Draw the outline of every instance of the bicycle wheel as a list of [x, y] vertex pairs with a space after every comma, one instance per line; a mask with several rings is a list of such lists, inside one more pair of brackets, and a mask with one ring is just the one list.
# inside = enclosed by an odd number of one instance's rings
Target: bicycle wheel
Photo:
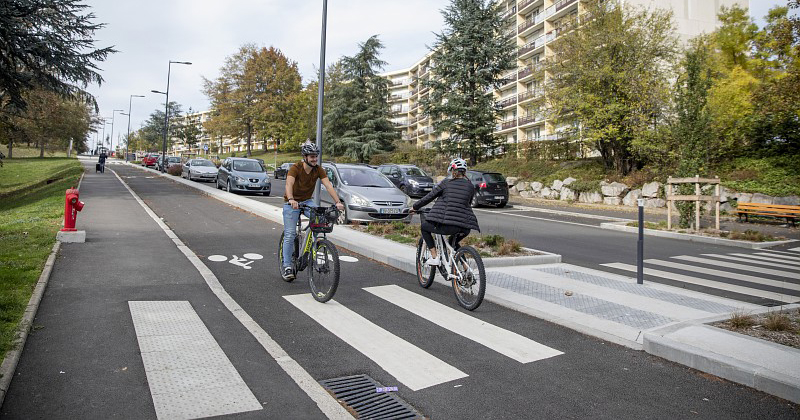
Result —
[[481, 304], [485, 294], [486, 286], [486, 278], [485, 271], [481, 256], [474, 248], [467, 246], [463, 246], [455, 253], [454, 260], [454, 264], [458, 266], [457, 272], [461, 272], [452, 281], [453, 289], [457, 300], [462, 307], [471, 311], [477, 308]]
[[326, 302], [334, 296], [338, 286], [340, 273], [338, 252], [335, 246], [327, 239], [319, 238], [315, 243], [309, 256], [309, 266], [310, 270], [309, 283], [312, 295], [319, 302]]
[[430, 287], [435, 277], [435, 269], [432, 267], [426, 264], [426, 261], [431, 258], [430, 251], [427, 247], [422, 238], [420, 238], [418, 242], [416, 256], [416, 268], [418, 280], [421, 287], [426, 288]]
[[[282, 233], [280, 237], [279, 246], [279, 254], [278, 252], [279, 263], [278, 265], [282, 279], [287, 282], [293, 282], [294, 278], [287, 279], [282, 277], [283, 271], [283, 251], [284, 233]], [[295, 251], [293, 259], [292, 257], [293, 262], [297, 258], [298, 240], [296, 237], [294, 240], [294, 247]], [[295, 269], [295, 264], [292, 264], [293, 269]]]

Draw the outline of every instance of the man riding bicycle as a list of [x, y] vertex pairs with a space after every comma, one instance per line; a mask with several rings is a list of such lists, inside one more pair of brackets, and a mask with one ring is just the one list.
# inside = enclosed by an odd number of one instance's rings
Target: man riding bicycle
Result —
[[423, 239], [430, 250], [432, 258], [427, 260], [426, 264], [437, 267], [440, 263], [432, 234], [450, 235], [450, 245], [456, 250], [460, 247], [459, 242], [469, 234], [471, 229], [480, 231], [479, 225], [470, 205], [472, 198], [475, 193], [474, 186], [466, 177], [467, 166], [466, 161], [460, 158], [455, 158], [450, 163], [447, 173], [452, 173], [452, 178], [446, 179], [434, 187], [432, 191], [424, 197], [413, 204], [411, 212], [415, 212], [439, 196], [439, 198], [421, 225], [421, 232]]
[[300, 216], [300, 204], [314, 206], [312, 198], [316, 184], [317, 179], [319, 179], [335, 202], [338, 210], [342, 212], [344, 208], [324, 169], [318, 165], [319, 151], [315, 144], [308, 142], [301, 146], [302, 160], [291, 167], [288, 172], [286, 178], [283, 212], [284, 234], [282, 268], [282, 277], [287, 280], [296, 278], [291, 263], [294, 252], [293, 242], [296, 235], [295, 227]]

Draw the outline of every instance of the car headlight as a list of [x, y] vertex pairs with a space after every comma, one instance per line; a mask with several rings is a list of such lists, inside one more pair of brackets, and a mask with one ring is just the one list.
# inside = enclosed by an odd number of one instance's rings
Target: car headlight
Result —
[[351, 197], [351, 201], [353, 205], [365, 207], [372, 205], [369, 201], [364, 198], [357, 195], [352, 195]]
[[419, 186], [419, 182], [413, 179], [411, 179], [408, 181], [412, 186], [417, 187]]
[[247, 182], [247, 180], [245, 178], [237, 176], [234, 176], [235, 180], [242, 183]]

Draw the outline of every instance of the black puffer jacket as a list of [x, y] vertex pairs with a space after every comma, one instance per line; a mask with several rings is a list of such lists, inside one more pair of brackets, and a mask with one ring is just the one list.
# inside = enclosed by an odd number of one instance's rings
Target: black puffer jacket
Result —
[[418, 210], [436, 198], [439, 197], [432, 209], [427, 215], [426, 220], [430, 222], [435, 222], [449, 225], [453, 225], [474, 230], [480, 231], [477, 219], [470, 206], [470, 202], [475, 192], [472, 184], [467, 178], [457, 178], [455, 179], [446, 179], [434, 187], [433, 190], [424, 197], [413, 204], [413, 209]]

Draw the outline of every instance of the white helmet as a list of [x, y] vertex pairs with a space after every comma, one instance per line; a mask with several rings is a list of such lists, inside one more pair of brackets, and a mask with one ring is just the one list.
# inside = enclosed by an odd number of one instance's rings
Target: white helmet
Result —
[[448, 172], [459, 171], [464, 171], [464, 173], [467, 169], [467, 164], [465, 160], [460, 158], [454, 158], [450, 163], [448, 168]]

